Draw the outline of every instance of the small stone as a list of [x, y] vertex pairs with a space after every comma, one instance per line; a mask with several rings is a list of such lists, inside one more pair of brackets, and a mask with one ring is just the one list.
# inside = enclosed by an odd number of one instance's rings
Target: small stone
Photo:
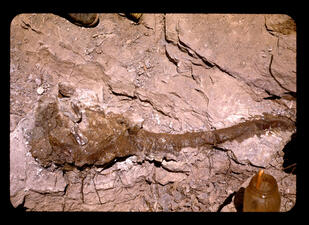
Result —
[[58, 85], [58, 89], [60, 94], [66, 97], [72, 97], [70, 96], [74, 95], [75, 91], [74, 87], [70, 84], [65, 82], [60, 82]]
[[37, 78], [36, 77], [35, 82], [39, 87], [42, 83], [41, 79]]
[[45, 91], [43, 87], [39, 87], [37, 90], [37, 93], [40, 95], [42, 95], [44, 92]]

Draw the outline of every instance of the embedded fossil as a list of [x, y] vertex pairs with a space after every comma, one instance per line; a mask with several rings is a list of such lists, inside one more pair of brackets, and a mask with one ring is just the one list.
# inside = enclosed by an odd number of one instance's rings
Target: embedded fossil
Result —
[[43, 166], [47, 166], [53, 163], [61, 166], [68, 164], [80, 167], [87, 165], [103, 165], [118, 157], [123, 157], [137, 154], [148, 155], [154, 152], [160, 151], [175, 154], [185, 147], [194, 147], [211, 146], [235, 139], [241, 141], [248, 137], [261, 134], [269, 129], [295, 130], [295, 123], [291, 120], [282, 116], [267, 114], [261, 116], [257, 116], [249, 120], [230, 127], [211, 131], [192, 132], [188, 132], [181, 134], [155, 133], [147, 131], [131, 123], [128, 119], [121, 115], [110, 113], [106, 115], [102, 111], [86, 108], [83, 113], [83, 118], [79, 123], [75, 123], [62, 113], [59, 109], [57, 101], [53, 98], [41, 98], [36, 111], [36, 119], [30, 142], [32, 155], [40, 161]]

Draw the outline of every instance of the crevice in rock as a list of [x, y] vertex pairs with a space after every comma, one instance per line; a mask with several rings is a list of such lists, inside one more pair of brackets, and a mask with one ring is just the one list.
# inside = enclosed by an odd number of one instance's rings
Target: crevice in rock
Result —
[[271, 93], [267, 90], [264, 91], [269, 95], [269, 97], [265, 97], [262, 99], [267, 100], [272, 100], [281, 99], [281, 97], [277, 95]]
[[[204, 64], [205, 68], [209, 69], [210, 68], [216, 67], [217, 68], [222, 72], [230, 76], [235, 79], [242, 81], [246, 84], [250, 86], [245, 80], [238, 76], [234, 73], [228, 70], [227, 69], [220, 66], [216, 63], [206, 59], [205, 57], [199, 54], [193, 49], [191, 48], [182, 41], [181, 41], [179, 37], [178, 38], [178, 48], [180, 45], [183, 49], [187, 49], [186, 51], [189, 55], [194, 57], [191, 53], [190, 54], [188, 49], [189, 49], [193, 52], [196, 57], [197, 58], [201, 60]], [[193, 63], [191, 64], [197, 64], [195, 63], [191, 62]], [[260, 90], [260, 87], [256, 87], [259, 88]]]
[[160, 168], [164, 168], [162, 166], [162, 162], [155, 160], [149, 160], [149, 162], [153, 164], [155, 167]]
[[163, 27], [164, 41], [165, 39], [166, 43], [171, 44], [175, 46], [177, 45], [175, 44], [177, 43], [173, 42], [173, 40], [169, 40], [167, 37], [166, 21], [166, 14], [163, 14]]
[[273, 54], [271, 54], [270, 62], [269, 65], [268, 70], [269, 68], [269, 73], [271, 76], [280, 87], [285, 90], [289, 92], [290, 92], [292, 91], [288, 89], [283, 86], [276, 78], [273, 74], [272, 72], [271, 65], [272, 67], [273, 58]]
[[90, 180], [92, 180], [94, 187], [94, 189], [98, 198], [100, 205], [102, 205], [101, 199], [99, 195], [98, 191], [96, 187], [96, 185], [94, 181], [94, 177]]
[[15, 212], [17, 209], [17, 213], [19, 213], [27, 211], [27, 209], [29, 208], [25, 207], [25, 202], [26, 196], [24, 196], [23, 199], [22, 203], [15, 208], [14, 209]]
[[209, 102], [209, 98], [208, 97], [202, 90], [195, 88], [194, 90], [202, 96], [206, 102]]
[[273, 94], [274, 95], [272, 95], [268, 97], [265, 97], [262, 99], [267, 100], [274, 100], [281, 99], [281, 97]]
[[183, 101], [185, 101], [181, 99], [183, 98], [177, 93], [173, 91], [171, 92], [167, 92], [170, 94], [177, 97], [178, 98]]
[[263, 166], [256, 165], [254, 164], [249, 160], [248, 159], [248, 164], [253, 167], [260, 169], [265, 169], [265, 167]]
[[[242, 79], [238, 76], [235, 76], [233, 72], [229, 71], [224, 68], [223, 68], [217, 64], [215, 62], [214, 64], [216, 67], [217, 68], [222, 72], [230, 76], [235, 79], [244, 80]], [[244, 82], [246, 83], [245, 80]]]
[[63, 195], [64, 191], [56, 191], [52, 192], [46, 191], [41, 191], [37, 190], [30, 188], [32, 189], [27, 190], [30, 192], [36, 193], [41, 195], [50, 196], [56, 196]]
[[279, 35], [275, 34], [272, 30], [267, 27], [266, 19], [265, 15], [264, 18], [265, 22], [264, 25], [266, 30], [269, 34], [278, 38], [279, 40]]
[[26, 22], [22, 20], [23, 25], [22, 23], [21, 26], [21, 27], [27, 30], [30, 28], [31, 30], [38, 34], [44, 34], [42, 32], [34, 28], [28, 23], [26, 23]]
[[[200, 59], [205, 64], [206, 68], [211, 68], [216, 65], [212, 62], [208, 60], [204, 57], [200, 55], [194, 50], [187, 45], [183, 42], [180, 39], [178, 35], [178, 47], [181, 51], [185, 52], [191, 57], [195, 58], [194, 56], [195, 54], [196, 58]], [[194, 54], [193, 56], [191, 52], [190, 54], [189, 51], [190, 49], [193, 53]], [[185, 51], [181, 49], [186, 49], [186, 51]]]
[[[178, 36], [178, 41], [177, 46], [179, 50], [183, 52], [196, 59], [200, 59], [203, 63], [205, 65], [199, 64], [198, 64], [192, 60], [191, 63], [195, 65], [200, 65], [205, 66], [206, 70], [207, 69], [215, 67], [219, 69], [222, 72], [232, 77], [232, 78], [240, 80], [246, 83], [247, 85], [247, 83], [245, 80], [238, 76], [234, 73], [222, 67], [214, 62], [211, 61], [207, 59], [203, 56], [199, 54], [193, 49], [191, 48], [179, 38], [179, 34]], [[178, 62], [171, 57], [168, 53], [169, 52], [165, 51], [166, 55], [171, 62], [175, 65], [176, 65], [176, 67]], [[251, 85], [249, 84], [248, 84], [249, 86]]]
[[126, 97], [132, 100], [137, 99], [137, 97], [136, 96], [132, 96], [125, 93], [123, 93], [115, 92], [115, 91], [111, 89], [112, 94], [116, 96], [125, 97]]
[[[215, 63], [213, 64], [222, 72], [239, 81], [246, 85], [247, 85], [252, 88], [253, 87], [266, 92], [266, 93], [271, 96], [265, 97], [262, 99], [267, 100], [272, 100], [281, 99], [282, 97], [271, 93], [270, 91], [262, 87], [258, 86], [253, 82], [249, 82], [244, 79], [241, 77], [235, 74], [235, 72], [232, 72], [223, 68], [217, 64]], [[296, 95], [296, 93], [289, 90], [285, 88], [272, 76], [282, 89], [287, 90], [287, 92], [286, 93], [291, 95], [292, 96]]]
[[141, 99], [139, 95], [137, 95], [137, 99], [138, 97], [139, 101], [144, 102], [150, 104], [153, 109], [165, 116], [166, 116], [170, 118], [172, 118], [172, 117], [160, 109], [159, 109], [148, 99]]
[[177, 68], [177, 64], [178, 62], [170, 56], [165, 46], [165, 54], [170, 62], [173, 63]]
[[67, 183], [64, 188], [63, 193], [64, 197], [67, 193], [67, 191], [69, 184], [70, 183]]
[[84, 186], [84, 181], [85, 177], [82, 177], [81, 182], [81, 191], [80, 189], [82, 203], [85, 203], [84, 198], [84, 194], [83, 190]]
[[[178, 38], [178, 44], [177, 44], [180, 50], [187, 53], [191, 56], [194, 57], [189, 51], [188, 49], [190, 49], [198, 59], [202, 60], [202, 61], [206, 67], [206, 68], [210, 68], [215, 67], [219, 69], [222, 72], [237, 80], [244, 82], [245, 84], [249, 86], [253, 86], [259, 89], [261, 89], [265, 91], [268, 91], [256, 85], [255, 84], [250, 82], [250, 83], [239, 76], [234, 72], [227, 70], [229, 69], [224, 68], [216, 63], [208, 60], [204, 57], [199, 54], [193, 49], [191, 48], [182, 41], [181, 41], [179, 37]], [[271, 71], [271, 67], [272, 59], [271, 57], [271, 62], [269, 68], [272, 78], [273, 77], [280, 87], [289, 92], [291, 92], [291, 91], [283, 87], [279, 82], [273, 75]], [[276, 96], [270, 96], [272, 97], [268, 99], [272, 99]], [[197, 64], [193, 62], [192, 62], [192, 64]], [[268, 98], [269, 97], [264, 98], [267, 100]], [[186, 49], [186, 51], [183, 50]]]
[[295, 100], [297, 99], [297, 93], [293, 91], [289, 91], [284, 93], [285, 95], [289, 95], [291, 97]]
[[137, 99], [137, 98], [134, 94], [133, 96], [126, 93], [123, 93], [117, 92], [114, 90], [113, 89], [111, 85], [109, 83], [108, 85], [109, 89], [113, 95], [118, 96], [126, 97], [132, 100]]
[[284, 173], [288, 173], [297, 174], [296, 168], [297, 164], [296, 153], [297, 155], [297, 133], [293, 133], [295, 134], [292, 134], [290, 142], [287, 143], [282, 151], [284, 152], [283, 161], [284, 159], [283, 166], [282, 164]]
[[[187, 54], [191, 57], [196, 58], [194, 59], [200, 58], [196, 55], [198, 54], [194, 51], [195, 52], [188, 51], [190, 50], [188, 49], [193, 50], [190, 48], [182, 42], [183, 44], [180, 43], [180, 40], [177, 44], [178, 49], [183, 52]], [[200, 59], [202, 60], [201, 57]]]
[[232, 159], [235, 163], [239, 165], [244, 165], [244, 166], [248, 163], [242, 162], [240, 162], [237, 158], [233, 151], [229, 149], [223, 148], [215, 145], [211, 147], [213, 147], [213, 149], [221, 151], [226, 152], [229, 159]]
[[109, 162], [101, 166], [98, 165], [95, 167], [99, 168], [103, 168], [103, 170], [105, 170], [112, 167], [113, 166], [118, 162], [122, 162], [126, 160], [128, 158], [132, 156], [132, 155], [133, 154], [122, 157], [117, 157], [112, 160]]
[[190, 175], [190, 171], [178, 170], [177, 169], [173, 170], [163, 165], [162, 166], [162, 162], [160, 167], [165, 170], [171, 173], [176, 174], [176, 173], [179, 174], [184, 174], [188, 176]]
[[288, 91], [290, 92], [285, 92], [280, 96], [276, 95], [265, 89], [265, 92], [270, 96], [262, 98], [265, 100], [273, 100], [284, 99], [292, 101], [296, 101], [297, 98], [296, 93], [297, 92]]

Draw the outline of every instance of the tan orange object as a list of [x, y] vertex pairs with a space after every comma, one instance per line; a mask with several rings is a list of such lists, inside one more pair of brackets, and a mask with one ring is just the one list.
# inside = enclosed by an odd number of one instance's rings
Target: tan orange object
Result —
[[276, 212], [280, 211], [281, 198], [276, 180], [272, 175], [264, 173], [261, 169], [258, 173], [253, 176], [248, 186], [245, 190], [244, 194], [243, 207], [243, 212]]
[[68, 15], [70, 19], [74, 24], [85, 27], [92, 27], [96, 25], [98, 23], [99, 19], [99, 15], [96, 13], [69, 13]]
[[260, 186], [262, 179], [262, 175], [263, 177], [264, 170], [260, 170], [258, 174], [258, 176], [256, 186], [257, 191], [258, 190]]

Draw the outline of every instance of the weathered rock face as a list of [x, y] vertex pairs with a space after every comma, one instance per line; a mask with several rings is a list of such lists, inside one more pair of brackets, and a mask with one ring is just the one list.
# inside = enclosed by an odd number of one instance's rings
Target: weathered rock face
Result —
[[[99, 14], [99, 25], [92, 28], [82, 28], [57, 15], [49, 14], [22, 14], [15, 17], [11, 24], [10, 163], [10, 197], [14, 208], [21, 204], [29, 210], [42, 211], [46, 210], [145, 211], [215, 211], [222, 208], [223, 201], [234, 192], [261, 167], [279, 179], [286, 175], [291, 183], [277, 181], [282, 195], [282, 211], [288, 211], [295, 203], [295, 175], [282, 172], [283, 154], [282, 150], [295, 132], [296, 108], [296, 40], [295, 23], [290, 17], [283, 15], [142, 14], [139, 25], [117, 14]], [[232, 206], [224, 210], [236, 211]]]

